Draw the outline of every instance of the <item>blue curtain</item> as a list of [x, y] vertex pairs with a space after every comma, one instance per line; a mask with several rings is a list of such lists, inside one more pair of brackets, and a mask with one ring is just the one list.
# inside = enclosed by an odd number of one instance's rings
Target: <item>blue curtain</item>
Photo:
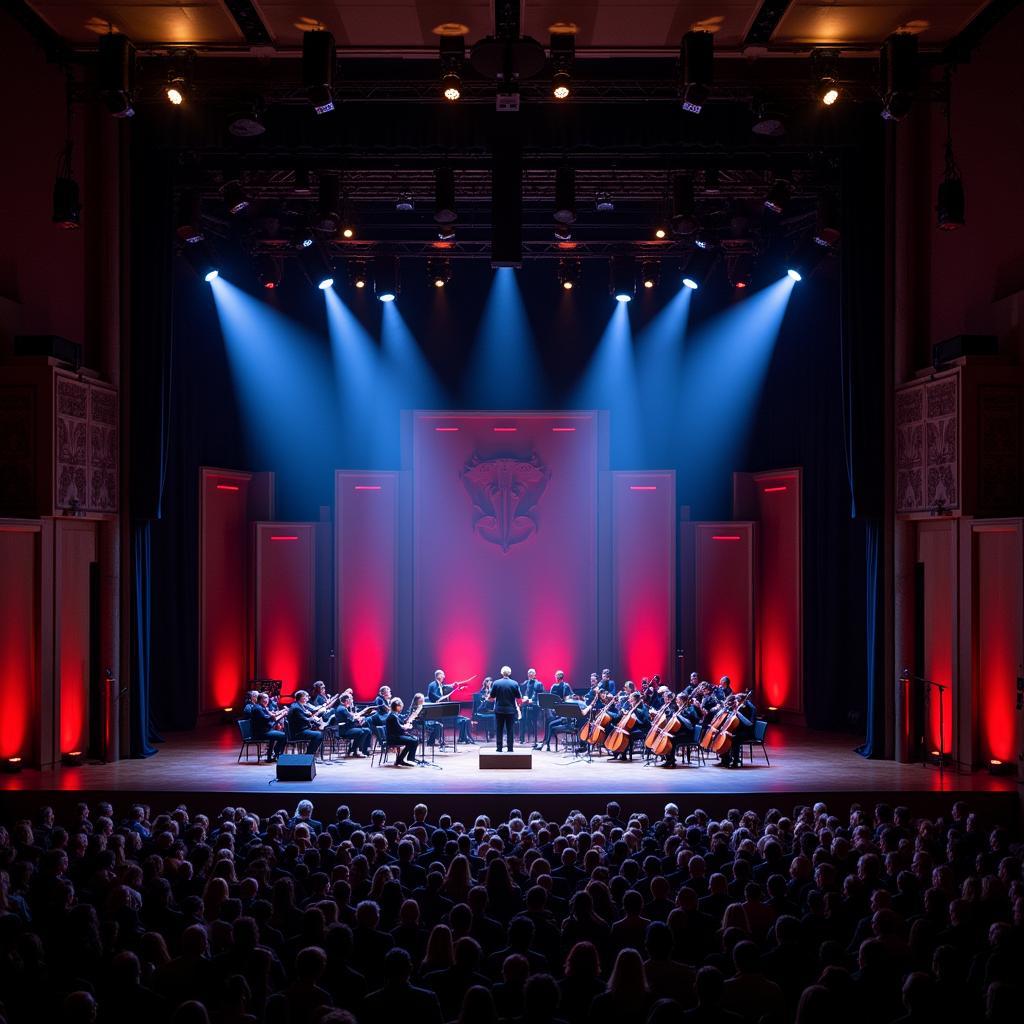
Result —
[[163, 741], [153, 727], [150, 716], [150, 685], [151, 675], [150, 652], [151, 620], [151, 554], [150, 523], [146, 521], [134, 525], [132, 537], [132, 665], [130, 690], [131, 728], [130, 752], [132, 757], [141, 758], [152, 756], [158, 751], [151, 744]]
[[882, 524], [878, 521], [865, 522], [865, 621], [866, 687], [867, 705], [865, 742], [855, 750], [866, 758], [884, 758], [884, 704], [882, 614]]

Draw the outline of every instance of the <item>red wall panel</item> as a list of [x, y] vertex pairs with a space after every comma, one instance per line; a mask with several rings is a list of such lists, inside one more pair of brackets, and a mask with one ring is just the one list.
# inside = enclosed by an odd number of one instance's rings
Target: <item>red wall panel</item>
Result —
[[938, 693], [934, 692], [926, 704], [925, 740], [928, 751], [941, 749], [945, 753], [953, 752], [954, 719], [953, 715], [957, 634], [956, 623], [956, 606], [958, 598], [958, 528], [955, 520], [939, 520], [934, 522], [923, 522], [918, 525], [918, 561], [924, 565], [924, 606], [921, 610], [924, 626], [924, 661], [921, 672], [924, 677], [944, 686], [942, 705], [943, 729], [941, 748], [939, 731], [940, 705]]
[[40, 526], [36, 523], [0, 522], [0, 563], [3, 567], [3, 585], [0, 589], [0, 664], [4, 665], [0, 677], [0, 706], [4, 709], [0, 724], [0, 760], [19, 755], [27, 765], [37, 763], [36, 729], [40, 694]]
[[413, 683], [420, 689], [439, 665], [453, 680], [495, 672], [505, 662], [519, 679], [531, 665], [548, 685], [556, 669], [563, 669], [575, 684], [592, 668], [598, 652], [598, 600], [597, 517], [599, 421], [596, 413], [417, 413], [411, 423], [413, 556]]
[[754, 620], [755, 610], [754, 580], [755, 524], [748, 522], [725, 522], [721, 523], [698, 523], [694, 525], [696, 565], [696, 607], [697, 657], [692, 669], [700, 673], [701, 678], [715, 682], [723, 675], [729, 676], [735, 689], [755, 688]]
[[614, 658], [615, 671], [621, 679], [639, 680], [659, 673], [666, 682], [674, 680], [675, 624], [675, 478], [672, 472], [613, 472], [611, 476], [612, 512], [612, 551]]
[[800, 468], [734, 475], [734, 515], [739, 519], [754, 519], [758, 521], [756, 617], [756, 645], [759, 687], [764, 704], [799, 714], [803, 712], [802, 545], [802, 474]]
[[90, 567], [97, 557], [95, 523], [76, 520], [54, 519], [56, 543], [54, 594], [55, 598], [55, 665], [59, 696], [58, 755], [70, 751], [85, 752], [88, 744], [88, 731], [90, 648]]
[[316, 673], [315, 655], [316, 625], [316, 523], [255, 523], [254, 528], [254, 623], [256, 676], [263, 678], [281, 679], [283, 693], [288, 694], [311, 683]]
[[394, 685], [397, 675], [397, 625], [398, 507], [399, 475], [393, 472], [339, 472], [335, 476], [335, 630], [340, 688], [352, 687], [357, 700], [371, 700], [382, 683]]
[[972, 524], [974, 556], [973, 588], [974, 658], [976, 706], [979, 710], [978, 725], [983, 763], [993, 758], [1013, 763], [1020, 748], [1016, 735], [1017, 719], [1013, 710], [1016, 703], [1016, 679], [1021, 674], [1022, 650], [1024, 631], [1024, 580], [1024, 556], [1020, 521], [1001, 524]]

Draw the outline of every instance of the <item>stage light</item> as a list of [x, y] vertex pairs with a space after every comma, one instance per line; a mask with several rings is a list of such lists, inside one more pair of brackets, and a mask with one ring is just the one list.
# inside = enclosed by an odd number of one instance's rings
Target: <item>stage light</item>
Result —
[[439, 224], [451, 224], [457, 221], [458, 217], [456, 206], [456, 191], [454, 171], [448, 164], [437, 167], [434, 174], [435, 194], [433, 220]]
[[658, 284], [660, 277], [660, 267], [657, 261], [646, 261], [642, 264], [641, 273], [641, 280], [644, 288], [648, 290], [654, 289]]
[[730, 285], [735, 289], [741, 291], [749, 288], [752, 280], [752, 258], [748, 255], [742, 254], [726, 260], [726, 272]]
[[625, 255], [614, 256], [610, 261], [610, 290], [617, 302], [624, 303], [630, 302], [635, 293], [636, 281], [635, 266], [632, 257]]
[[502, 133], [495, 140], [492, 151], [491, 174], [492, 195], [491, 200], [491, 268], [519, 268], [522, 264], [523, 178], [522, 141], [517, 133]]
[[19, 755], [6, 758], [2, 763], [4, 773], [13, 774], [19, 773], [22, 769], [23, 761]]
[[395, 211], [404, 213], [415, 211], [415, 202], [411, 193], [403, 192], [397, 196], [395, 203]]
[[456, 102], [461, 98], [462, 94], [461, 70], [465, 59], [465, 35], [442, 35], [439, 39], [439, 56], [441, 63], [441, 92], [444, 99], [449, 102]]
[[283, 274], [283, 260], [278, 257], [267, 255], [257, 257], [256, 266], [257, 279], [262, 288], [269, 291], [279, 288]]
[[318, 184], [318, 197], [316, 229], [328, 235], [336, 234], [341, 224], [341, 216], [339, 211], [340, 183], [338, 175], [324, 172], [319, 175]]
[[576, 217], [575, 168], [568, 164], [561, 164], [556, 171], [555, 182], [555, 202], [552, 217], [558, 224], [567, 225], [574, 224]]
[[681, 83], [681, 105], [683, 110], [689, 113], [700, 114], [710, 95], [710, 90], [713, 79], [713, 37], [710, 32], [698, 31], [689, 31], [683, 37], [680, 51]]
[[198, 191], [189, 189], [182, 192], [178, 198], [176, 218], [176, 234], [180, 241], [186, 244], [192, 244], [202, 241], [205, 237], [201, 224], [201, 200]]
[[696, 216], [696, 206], [693, 180], [688, 174], [676, 174], [672, 181], [671, 223], [673, 232], [678, 235], [691, 235], [696, 232], [699, 226]]
[[568, 99], [572, 92], [571, 69], [575, 56], [575, 39], [572, 33], [566, 32], [553, 32], [550, 37], [550, 52], [553, 69], [552, 84], [552, 94], [553, 98], [560, 101]]
[[812, 68], [815, 78], [814, 93], [817, 99], [825, 106], [833, 106], [840, 97], [841, 92], [839, 83], [838, 68], [839, 56], [837, 50], [819, 49], [811, 53]]
[[169, 103], [175, 106], [181, 106], [184, 102], [186, 95], [187, 86], [184, 78], [179, 76], [169, 80], [165, 88], [165, 95]]
[[595, 211], [602, 213], [610, 213], [615, 211], [615, 202], [608, 192], [603, 191], [597, 193], [595, 197]]
[[788, 277], [795, 282], [799, 282], [803, 280], [803, 275], [799, 269], [795, 267], [791, 267], [787, 269]]
[[453, 242], [456, 236], [456, 229], [454, 224], [449, 224], [447, 225], [439, 225], [437, 235], [439, 241], [444, 242]]
[[780, 138], [786, 134], [786, 127], [785, 118], [781, 110], [776, 106], [766, 101], [758, 101], [753, 104], [751, 129], [752, 133], [769, 138]]
[[435, 258], [428, 260], [428, 278], [432, 286], [436, 289], [444, 289], [451, 281], [451, 268], [449, 259]]
[[211, 282], [219, 276], [219, 267], [211, 249], [206, 242], [202, 240], [185, 246], [182, 252], [187, 261], [204, 281]]
[[399, 266], [397, 258], [389, 255], [376, 259], [374, 269], [374, 281], [376, 297], [382, 302], [387, 303], [395, 301], [398, 296], [400, 288], [399, 277]]
[[951, 127], [951, 99], [949, 92], [951, 85], [951, 75], [947, 71], [946, 84], [947, 93], [944, 112], [947, 130], [944, 173], [943, 178], [938, 187], [936, 208], [938, 228], [945, 231], [955, 230], [965, 225], [965, 194], [960, 170], [954, 156]]
[[918, 83], [918, 44], [916, 35], [904, 32], [898, 32], [888, 37], [883, 43], [880, 54], [880, 89], [883, 99], [882, 118], [891, 121], [901, 121], [909, 112], [912, 107]]
[[305, 217], [298, 217], [296, 223], [293, 235], [293, 242], [297, 249], [305, 249], [310, 247], [314, 244], [315, 238], [314, 231]]
[[255, 138], [265, 134], [266, 128], [263, 119], [262, 101], [261, 100], [231, 114], [228, 120], [228, 131], [232, 136], [240, 138]]
[[581, 271], [581, 262], [577, 259], [563, 259], [559, 261], [558, 272], [558, 281], [564, 291], [570, 291], [574, 288], [580, 277]]
[[308, 279], [321, 290], [325, 290], [333, 286], [334, 280], [330, 264], [323, 248], [317, 244], [299, 250], [299, 262]]
[[361, 290], [365, 289], [368, 285], [369, 281], [369, 275], [367, 265], [360, 261], [353, 261], [348, 264], [349, 280], [354, 288]]
[[792, 281], [797, 282], [808, 279], [813, 273], [819, 264], [831, 251], [828, 247], [819, 246], [812, 236], [805, 236], [797, 244], [787, 264], [787, 274]]
[[320, 115], [334, 111], [333, 87], [336, 59], [335, 39], [332, 33], [318, 29], [303, 33], [302, 75], [304, 88], [315, 113]]
[[83, 761], [83, 753], [79, 750], [75, 750], [61, 753], [61, 764], [68, 767], [77, 767], [82, 765]]
[[1008, 762], [995, 758], [989, 758], [988, 770], [991, 775], [996, 776], [1001, 776], [1012, 775], [1014, 771], [1014, 767], [1012, 762]]
[[661, 226], [657, 226], [654, 231], [654, 235], [656, 239], [661, 240], [665, 239], [667, 235], [667, 232], [665, 228]]
[[250, 204], [240, 179], [229, 172], [225, 172], [225, 180], [220, 191], [225, 205], [230, 215], [237, 216], [249, 209]]
[[770, 188], [764, 200], [764, 207], [774, 213], [782, 215], [792, 197], [792, 187], [786, 179], [779, 177], [774, 182]]
[[694, 236], [693, 241], [695, 246], [700, 249], [705, 250], [712, 249], [715, 244], [715, 240], [709, 232], [700, 227]]
[[99, 90], [110, 113], [116, 118], [131, 118], [134, 114], [134, 102], [136, 63], [136, 53], [134, 45], [126, 36], [112, 32], [99, 38], [97, 74]]
[[824, 247], [833, 247], [839, 244], [841, 236], [840, 218], [837, 197], [832, 193], [824, 193], [818, 198], [816, 224], [814, 240], [817, 245]]
[[553, 232], [555, 240], [559, 242], [570, 242], [572, 239], [572, 229], [569, 225], [556, 224]]
[[705, 284], [710, 275], [715, 263], [716, 253], [712, 250], [693, 249], [681, 283], [690, 290], [697, 290]]
[[60, 227], [68, 230], [80, 228], [81, 222], [81, 207], [79, 186], [70, 173], [70, 150], [68, 149], [63, 165], [65, 172], [60, 174], [54, 182], [53, 194], [52, 221]]

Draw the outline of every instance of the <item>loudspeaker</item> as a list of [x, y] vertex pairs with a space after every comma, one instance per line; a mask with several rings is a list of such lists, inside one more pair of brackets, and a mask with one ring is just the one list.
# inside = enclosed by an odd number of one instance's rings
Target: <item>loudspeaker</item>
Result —
[[972, 356], [994, 356], [998, 354], [998, 344], [997, 337], [993, 335], [971, 335], [961, 334], [936, 343], [932, 345], [933, 361], [933, 366], [937, 367], [944, 363], [958, 358]]
[[82, 365], [82, 345], [57, 335], [17, 335], [14, 339], [14, 352], [15, 356], [53, 358], [69, 364], [76, 370]]
[[277, 780], [292, 782], [312, 781], [316, 776], [315, 757], [311, 754], [282, 754], [278, 759], [276, 769]]

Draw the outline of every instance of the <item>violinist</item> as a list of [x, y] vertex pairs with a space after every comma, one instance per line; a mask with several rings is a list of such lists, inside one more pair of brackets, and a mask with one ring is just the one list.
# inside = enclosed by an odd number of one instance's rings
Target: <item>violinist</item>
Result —
[[250, 705], [250, 720], [252, 724], [252, 734], [254, 739], [266, 739], [268, 743], [267, 763], [273, 763], [285, 749], [286, 735], [278, 726], [287, 713], [285, 709], [270, 711], [270, 695], [266, 693], [255, 693], [255, 702]]
[[361, 758], [368, 757], [372, 733], [371, 729], [363, 724], [364, 715], [375, 713], [376, 709], [373, 704], [363, 712], [355, 713], [353, 709], [353, 698], [349, 692], [341, 697], [340, 704], [334, 712], [330, 723], [337, 729], [339, 738], [348, 740], [353, 756]]
[[757, 718], [757, 712], [756, 707], [749, 696], [739, 700], [735, 712], [737, 722], [732, 738], [727, 750], [721, 755], [719, 763], [723, 766], [729, 768], [739, 768], [742, 744], [753, 741], [755, 723]]
[[315, 755], [321, 746], [323, 739], [322, 727], [324, 722], [314, 713], [313, 708], [310, 704], [310, 696], [307, 690], [297, 690], [294, 696], [294, 700], [288, 709], [288, 723], [293, 736], [306, 740], [306, 753]]
[[[430, 703], [439, 703], [445, 701], [457, 689], [456, 685], [445, 684], [445, 671], [437, 669], [432, 680], [428, 684], [426, 692], [426, 700]], [[459, 714], [454, 721], [459, 733], [459, 742], [467, 744], [475, 744], [470, 732], [470, 719]]]

